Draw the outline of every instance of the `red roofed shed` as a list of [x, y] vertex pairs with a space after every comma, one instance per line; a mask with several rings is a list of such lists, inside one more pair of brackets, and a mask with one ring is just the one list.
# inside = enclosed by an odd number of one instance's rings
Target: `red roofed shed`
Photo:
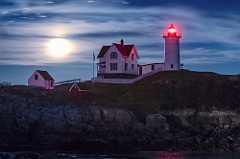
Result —
[[91, 100], [91, 91], [89, 87], [84, 83], [74, 83], [69, 90], [70, 94], [70, 99], [76, 102], [89, 101]]

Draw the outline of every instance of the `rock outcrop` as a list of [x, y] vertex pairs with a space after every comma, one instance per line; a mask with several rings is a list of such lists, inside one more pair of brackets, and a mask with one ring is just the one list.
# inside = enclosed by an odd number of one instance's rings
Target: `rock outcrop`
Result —
[[167, 118], [169, 124], [173, 126], [170, 127], [171, 137], [172, 149], [177, 150], [181, 148], [185, 150], [194, 151], [240, 151], [240, 115], [235, 111], [222, 111], [218, 110], [208, 111], [200, 111], [193, 109], [186, 109], [184, 110], [176, 110], [172, 112], [163, 113]]
[[[28, 87], [24, 87], [17, 90], [18, 94], [11, 93], [9, 89], [3, 88], [0, 92], [0, 146], [16, 146], [29, 145], [33, 146], [40, 145], [48, 145], [75, 144], [98, 142], [107, 145], [110, 143], [114, 143], [117, 145], [129, 147], [134, 144], [134, 143], [137, 138], [142, 141], [148, 139], [151, 135], [158, 134], [162, 132], [168, 131], [168, 125], [166, 124], [166, 120], [162, 115], [158, 114], [148, 116], [146, 120], [146, 124], [140, 123], [135, 119], [135, 115], [130, 111], [120, 109], [101, 106], [87, 105], [89, 106], [79, 106], [70, 103], [60, 104], [54, 104], [55, 102], [43, 97], [50, 96], [51, 98], [51, 92], [40, 90], [42, 91], [37, 91]], [[144, 135], [145, 139], [141, 139]]]
[[55, 101], [60, 98], [54, 92], [41, 89], [34, 89], [24, 86], [15, 86], [11, 87], [0, 87], [0, 151], [6, 148], [11, 149], [47, 149], [51, 148], [56, 149], [76, 149], [84, 151], [110, 151], [121, 150], [125, 151], [134, 150], [167, 150], [180, 151], [178, 150], [208, 151], [239, 151], [240, 139], [240, 117], [237, 111], [218, 111], [213, 108], [209, 111], [205, 111], [193, 109], [187, 109], [161, 112], [160, 114], [150, 114], [146, 116], [146, 120], [142, 122], [138, 121], [136, 116], [130, 111], [116, 108], [96, 105], [91, 103], [78, 105], [65, 101]]

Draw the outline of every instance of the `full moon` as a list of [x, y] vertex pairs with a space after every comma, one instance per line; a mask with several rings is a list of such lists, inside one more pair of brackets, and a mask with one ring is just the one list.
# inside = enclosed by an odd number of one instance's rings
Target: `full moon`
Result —
[[61, 58], [65, 57], [70, 53], [73, 51], [73, 47], [72, 43], [68, 40], [60, 38], [55, 38], [57, 39], [51, 39], [47, 44], [48, 55], [56, 58]]

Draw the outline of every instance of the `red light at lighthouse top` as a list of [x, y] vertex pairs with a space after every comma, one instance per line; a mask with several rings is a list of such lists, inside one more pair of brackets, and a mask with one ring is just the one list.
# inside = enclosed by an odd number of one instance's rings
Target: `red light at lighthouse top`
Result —
[[172, 23], [171, 25], [168, 29], [167, 31], [167, 35], [166, 36], [163, 32], [162, 36], [165, 38], [166, 37], [174, 37], [181, 38], [181, 33], [178, 33], [176, 29], [173, 25]]
[[168, 29], [168, 33], [170, 34], [174, 34], [178, 31], [173, 27], [173, 24], [170, 25], [172, 26]]

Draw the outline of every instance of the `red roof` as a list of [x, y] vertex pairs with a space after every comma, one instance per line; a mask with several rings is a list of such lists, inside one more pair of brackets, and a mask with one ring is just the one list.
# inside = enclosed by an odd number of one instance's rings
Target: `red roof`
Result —
[[91, 91], [89, 87], [88, 87], [86, 83], [75, 83], [70, 87], [69, 91], [73, 91], [72, 90], [74, 87], [75, 85], [77, 87], [78, 91]]
[[[113, 44], [119, 51], [123, 56], [127, 57], [130, 55], [132, 48], [133, 50], [134, 45], [125, 45], [113, 43]], [[104, 56], [110, 47], [111, 46], [103, 46], [99, 53], [97, 58], [99, 58], [104, 57]]]
[[114, 43], [115, 46], [123, 56], [127, 57], [129, 54], [127, 54], [127, 49], [126, 51], [125, 45], [118, 44]]

